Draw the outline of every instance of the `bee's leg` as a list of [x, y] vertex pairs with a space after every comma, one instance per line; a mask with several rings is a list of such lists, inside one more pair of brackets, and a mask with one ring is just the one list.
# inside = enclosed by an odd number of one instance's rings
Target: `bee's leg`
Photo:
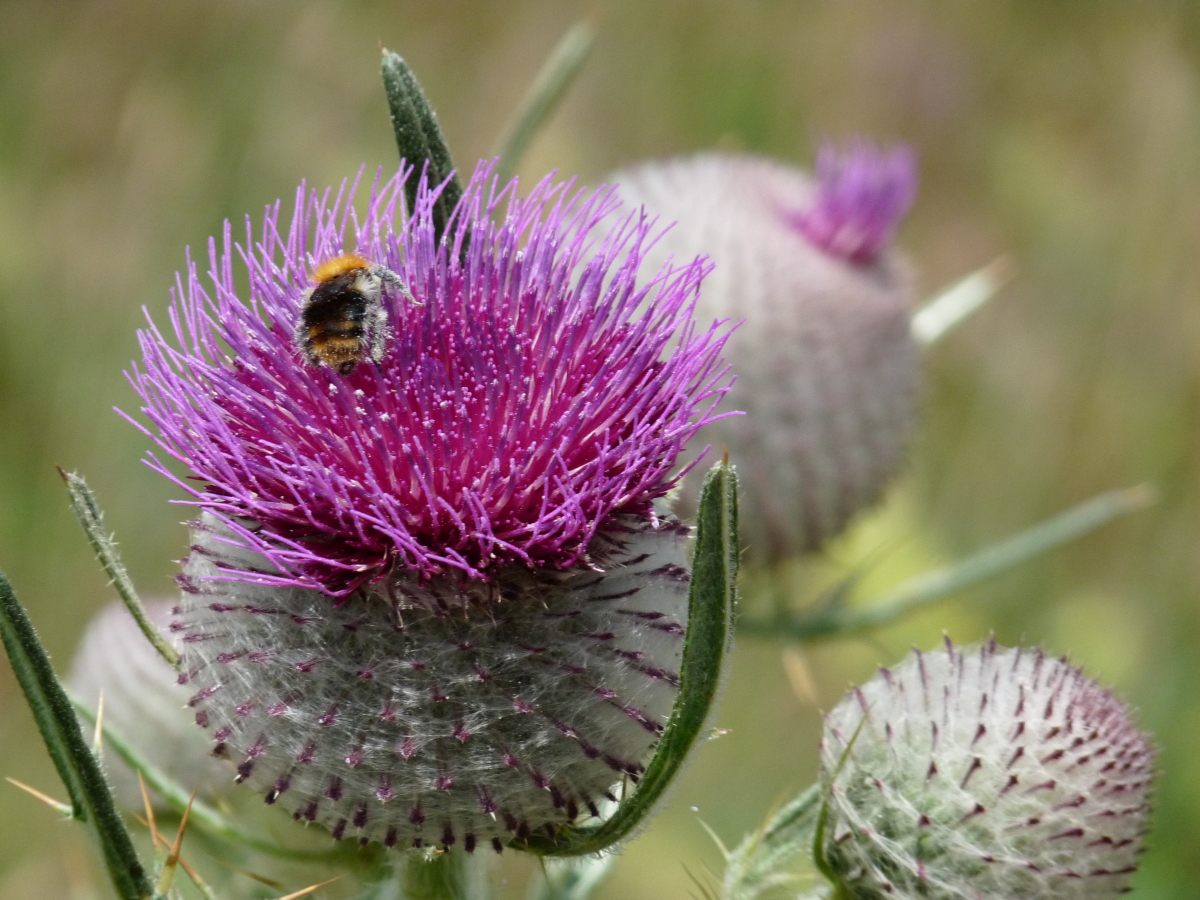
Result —
[[368, 354], [372, 361], [379, 365], [385, 354], [390, 334], [387, 314], [381, 304], [375, 304], [367, 311], [364, 322], [364, 335], [369, 347]]
[[409, 303], [419, 306], [423, 306], [424, 304], [416, 300], [408, 287], [396, 273], [389, 269], [382, 266], [375, 266], [372, 271], [380, 278], [382, 282], [396, 289]]

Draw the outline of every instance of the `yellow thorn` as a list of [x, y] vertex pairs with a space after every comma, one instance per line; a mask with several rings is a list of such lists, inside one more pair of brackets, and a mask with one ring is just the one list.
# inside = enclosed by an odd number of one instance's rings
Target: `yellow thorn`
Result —
[[168, 861], [169, 864], [179, 857], [179, 853], [190, 817], [191, 810], [199, 787], [195, 787], [192, 793], [188, 804], [181, 821]]
[[[161, 843], [164, 848], [169, 848], [169, 843], [166, 838], [153, 827], [153, 823], [135, 814], [134, 818], [142, 824], [146, 826], [150, 829], [156, 847]], [[187, 862], [180, 854], [178, 860], [179, 864], [192, 881], [198, 885], [203, 884], [198, 874]]]
[[68, 804], [60, 802], [37, 790], [13, 778], [6, 778], [5, 780], [67, 816], [74, 817], [73, 808]]
[[140, 769], [137, 773], [140, 788], [146, 814], [146, 818], [145, 822], [151, 834], [155, 848], [161, 838], [156, 827], [156, 822], [152, 806], [144, 780]]
[[817, 689], [806, 657], [797, 647], [790, 645], [784, 648], [782, 661], [786, 676], [794, 695], [805, 703], [814, 707], [819, 706], [819, 699]]
[[98, 697], [98, 701], [93, 741], [93, 751], [98, 756], [102, 753], [103, 741], [103, 727], [105, 708], [104, 695], [102, 690]]
[[339, 876], [325, 882], [311, 886], [280, 898], [277, 900], [296, 900], [313, 892], [338, 880], [343, 876]]
[[170, 887], [173, 880], [175, 868], [178, 862], [180, 850], [198, 788], [194, 788], [187, 807], [181, 821], [179, 829], [166, 860], [163, 865], [159, 879], [156, 885], [156, 893], [165, 894]]

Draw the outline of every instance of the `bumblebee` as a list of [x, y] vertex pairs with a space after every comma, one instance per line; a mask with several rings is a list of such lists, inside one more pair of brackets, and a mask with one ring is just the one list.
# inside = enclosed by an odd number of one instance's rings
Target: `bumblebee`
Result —
[[373, 264], [358, 254], [347, 254], [328, 260], [316, 268], [312, 275], [315, 286], [304, 299], [295, 340], [307, 363], [315, 367], [325, 365], [347, 376], [367, 357], [377, 363], [382, 360], [389, 335], [388, 318], [382, 300], [385, 285], [401, 293], [409, 302], [419, 305], [399, 276], [384, 266]]

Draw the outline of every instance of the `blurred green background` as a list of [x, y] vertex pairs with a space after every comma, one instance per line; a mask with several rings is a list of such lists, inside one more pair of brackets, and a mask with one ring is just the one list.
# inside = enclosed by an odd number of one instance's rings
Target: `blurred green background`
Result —
[[[1161, 747], [1156, 817], [1135, 894], [1150, 898], [1200, 897], [1200, 416], [1200, 3], [877, 0], [857, 3], [611, 0], [598, 8], [601, 36], [582, 76], [519, 170], [532, 177], [552, 168], [593, 183], [621, 163], [724, 145], [807, 164], [821, 136], [907, 140], [920, 152], [922, 192], [901, 237], [927, 293], [1004, 253], [1016, 260], [1020, 276], [998, 301], [930, 352], [923, 424], [904, 475], [879, 516], [830, 552], [833, 567], [886, 544], [876, 584], [969, 551], [1107, 488], [1148, 481], [1160, 489], [1159, 505], [876, 636], [790, 651], [792, 673], [811, 672], [814, 697], [786, 678], [782, 644], [742, 638], [734, 656], [718, 723], [731, 732], [701, 748], [668, 808], [629, 847], [599, 898], [687, 898], [721, 862], [701, 820], [729, 844], [814, 776], [819, 717], [849, 683], [942, 636], [1036, 642], [1071, 657], [1131, 701]], [[424, 83], [460, 165], [487, 154], [539, 64], [564, 30], [591, 6], [565, 0], [408, 2], [267, 0], [24, 2], [0, 2], [0, 560], [62, 669], [87, 619], [111, 596], [69, 512], [54, 463], [86, 473], [144, 594], [166, 594], [186, 537], [170, 485], [138, 463], [149, 442], [110, 410], [136, 406], [121, 372], [136, 354], [142, 305], [160, 317], [185, 248], [292, 192], [302, 179], [321, 187], [354, 172], [360, 164], [394, 166], [395, 154], [377, 73], [377, 40], [405, 54]], [[81, 832], [7, 784], [0, 788], [0, 898], [107, 897]], [[62, 794], [7, 667], [0, 667], [0, 774]], [[520, 897], [533, 866], [506, 856], [500, 875]]]

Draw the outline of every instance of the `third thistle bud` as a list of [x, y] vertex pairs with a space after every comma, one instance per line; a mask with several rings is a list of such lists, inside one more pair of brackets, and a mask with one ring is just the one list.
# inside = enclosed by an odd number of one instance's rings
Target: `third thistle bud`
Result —
[[1127, 892], [1146, 828], [1154, 754], [1147, 737], [1132, 724], [1127, 706], [1069, 664], [1037, 650], [1002, 648], [994, 642], [959, 649], [947, 641], [944, 649], [913, 655], [849, 694], [827, 718], [820, 759], [828, 818], [819, 850], [847, 898], [1098, 900]]

